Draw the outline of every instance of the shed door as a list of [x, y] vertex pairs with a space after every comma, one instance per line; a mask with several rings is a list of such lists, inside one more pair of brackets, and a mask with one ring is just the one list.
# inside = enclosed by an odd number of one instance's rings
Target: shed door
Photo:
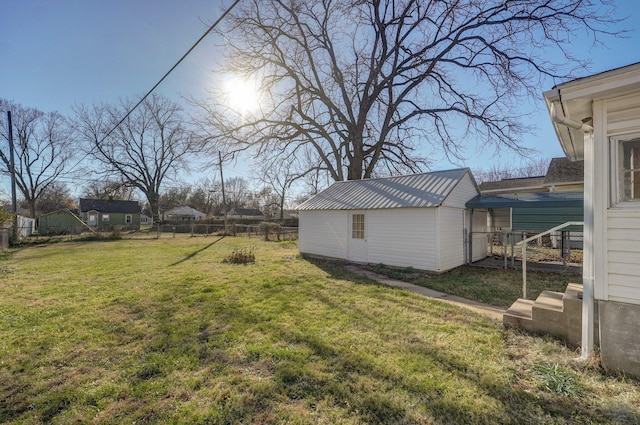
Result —
[[349, 241], [348, 246], [348, 260], [356, 262], [363, 263], [367, 263], [367, 240], [366, 215], [364, 211], [354, 211], [349, 214], [349, 233], [348, 237]]

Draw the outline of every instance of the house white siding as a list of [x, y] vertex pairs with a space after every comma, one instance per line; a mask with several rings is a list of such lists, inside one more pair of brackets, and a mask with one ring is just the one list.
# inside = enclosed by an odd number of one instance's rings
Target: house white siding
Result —
[[300, 211], [299, 224], [299, 249], [301, 253], [305, 253], [318, 255], [335, 258], [340, 258], [347, 259], [348, 251], [347, 241], [350, 236], [349, 221], [349, 211], [337, 211], [314, 210], [310, 211]]
[[[632, 304], [640, 304], [640, 265], [638, 260], [640, 256], [640, 206], [617, 206], [613, 203], [616, 177], [611, 161], [602, 161], [599, 173], [608, 184], [601, 185], [599, 194], [597, 190], [594, 197], [594, 205], [603, 204], [609, 206], [601, 217], [601, 226], [605, 230], [599, 234], [604, 240], [600, 245], [596, 240], [596, 261], [601, 264], [604, 276], [603, 288], [596, 288], [596, 299], [615, 301]], [[612, 138], [623, 138], [631, 136], [640, 136], [640, 96], [635, 94], [601, 102], [606, 124], [606, 134], [601, 134], [602, 142], [599, 146], [596, 139], [596, 147], [603, 158], [607, 158], [611, 153]]]
[[[591, 355], [594, 330], [600, 341], [600, 360], [606, 370], [619, 370], [630, 375], [640, 376], [640, 340], [637, 329], [640, 318], [640, 241], [640, 208], [633, 169], [637, 169], [636, 159], [621, 161], [630, 158], [623, 148], [636, 148], [625, 143], [640, 140], [640, 64], [636, 63], [558, 85], [544, 95], [557, 134], [565, 152], [573, 160], [585, 160], [585, 258], [583, 279], [585, 283], [582, 330], [587, 339], [582, 341], [583, 355]], [[587, 122], [592, 120], [592, 134], [587, 128], [560, 124]], [[587, 290], [592, 282], [594, 291], [596, 309]], [[619, 197], [620, 188], [628, 190]], [[626, 172], [625, 180], [620, 179], [625, 168]], [[564, 118], [560, 119], [559, 110]]]
[[460, 208], [452, 208], [442, 207], [438, 209], [438, 226], [437, 230], [438, 236], [438, 267], [437, 271], [448, 270], [461, 265], [465, 263], [465, 238], [464, 233], [468, 227], [465, 224], [465, 210]]
[[640, 304], [640, 210], [630, 210], [610, 209], [608, 213], [607, 228], [607, 243], [608, 299], [628, 303]]
[[369, 234], [367, 238], [368, 250], [368, 262], [374, 264], [379, 263], [402, 267], [412, 267], [425, 270], [437, 270], [436, 257], [437, 253], [436, 230], [436, 214], [437, 208], [403, 208], [401, 209], [392, 209], [372, 210], [367, 213]]

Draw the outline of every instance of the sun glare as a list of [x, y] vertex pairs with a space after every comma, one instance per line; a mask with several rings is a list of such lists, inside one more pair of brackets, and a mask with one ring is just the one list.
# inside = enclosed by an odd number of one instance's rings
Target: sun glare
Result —
[[244, 115], [245, 114], [254, 112], [259, 109], [259, 93], [256, 84], [248, 80], [243, 79], [239, 77], [233, 77], [225, 84], [225, 92], [227, 93], [228, 101], [228, 106], [237, 112]]

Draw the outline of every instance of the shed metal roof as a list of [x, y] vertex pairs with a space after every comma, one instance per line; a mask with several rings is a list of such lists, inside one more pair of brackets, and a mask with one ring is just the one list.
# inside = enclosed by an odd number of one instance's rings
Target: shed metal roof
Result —
[[532, 192], [524, 193], [495, 195], [487, 194], [479, 195], [470, 200], [466, 204], [467, 208], [479, 209], [494, 208], [534, 207], [538, 208], [545, 207], [582, 207], [584, 196], [582, 191], [561, 191], [559, 192]]
[[460, 181], [467, 173], [473, 179], [468, 168], [457, 169], [402, 176], [337, 182], [297, 207], [301, 210], [342, 210], [365, 209], [379, 209], [413, 207], [439, 207]]

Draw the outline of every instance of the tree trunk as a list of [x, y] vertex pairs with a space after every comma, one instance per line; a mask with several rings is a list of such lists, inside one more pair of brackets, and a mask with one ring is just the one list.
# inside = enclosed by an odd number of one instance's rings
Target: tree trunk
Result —
[[160, 221], [159, 208], [159, 194], [153, 191], [151, 191], [146, 193], [147, 198], [151, 212], [152, 218], [152, 223], [156, 223]]

